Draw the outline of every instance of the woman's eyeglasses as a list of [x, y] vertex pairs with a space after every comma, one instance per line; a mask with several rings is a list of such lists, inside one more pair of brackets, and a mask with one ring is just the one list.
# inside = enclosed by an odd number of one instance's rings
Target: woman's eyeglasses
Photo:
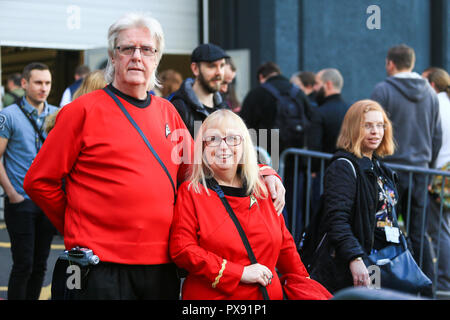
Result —
[[238, 135], [229, 135], [224, 137], [218, 136], [208, 136], [204, 138], [204, 143], [208, 146], [215, 147], [220, 145], [222, 141], [226, 141], [224, 142], [229, 146], [236, 146], [241, 144], [243, 139], [242, 136]]
[[369, 123], [365, 123], [363, 126], [365, 129], [369, 131], [370, 130], [375, 129], [379, 131], [384, 130], [386, 127], [386, 125], [382, 123], [373, 124]]

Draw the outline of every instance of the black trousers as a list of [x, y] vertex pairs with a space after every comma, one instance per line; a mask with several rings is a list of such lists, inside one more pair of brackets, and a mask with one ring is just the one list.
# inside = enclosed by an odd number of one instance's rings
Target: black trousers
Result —
[[82, 267], [64, 260], [59, 259], [56, 263], [53, 274], [52, 289], [52, 300], [178, 300], [180, 297], [180, 281], [177, 275], [176, 267], [173, 263], [168, 264], [152, 265], [130, 265], [102, 262], [97, 265], [92, 266]]
[[[427, 187], [424, 175], [420, 174], [413, 175], [411, 190], [410, 216], [408, 222], [407, 215], [407, 211], [409, 176], [406, 172], [398, 171], [399, 181], [399, 207], [406, 224], [409, 224], [409, 232], [408, 236], [411, 243], [413, 256], [417, 264], [421, 266], [423, 272], [433, 281], [434, 277], [434, 265], [432, 255], [432, 249], [427, 238], [428, 213], [430, 204], [427, 204], [427, 209], [424, 216], [424, 208], [428, 196]], [[423, 220], [425, 224], [422, 229]], [[422, 258], [421, 255], [421, 245], [422, 247]], [[422, 230], [424, 230], [423, 237], [422, 234]]]
[[41, 291], [47, 266], [47, 261], [49, 254], [52, 240], [55, 233], [55, 229], [49, 220], [45, 215], [40, 208], [35, 205], [31, 200], [26, 199], [22, 202], [15, 204], [11, 204], [6, 197], [5, 202], [5, 221], [11, 244], [11, 249], [13, 264], [8, 284], [8, 299], [13, 300], [31, 299], [38, 300]]
[[432, 239], [434, 250], [436, 257], [439, 249], [439, 258], [436, 273], [437, 271], [438, 275], [436, 286], [438, 291], [450, 291], [450, 209], [443, 208], [442, 217], [442, 221], [440, 221], [440, 204], [433, 195], [429, 195], [429, 215], [428, 232]]

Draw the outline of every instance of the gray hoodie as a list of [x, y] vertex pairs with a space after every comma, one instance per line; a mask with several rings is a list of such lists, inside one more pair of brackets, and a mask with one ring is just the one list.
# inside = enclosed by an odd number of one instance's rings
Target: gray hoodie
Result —
[[390, 77], [376, 86], [370, 98], [380, 103], [384, 108], [393, 124], [393, 133], [396, 144], [396, 149], [394, 155], [386, 157], [386, 161], [400, 164], [413, 165], [425, 167], [431, 166], [436, 158], [442, 143], [442, 135], [441, 122], [439, 112], [439, 107], [437, 95], [427, 81], [423, 79], [416, 73], [406, 73]]

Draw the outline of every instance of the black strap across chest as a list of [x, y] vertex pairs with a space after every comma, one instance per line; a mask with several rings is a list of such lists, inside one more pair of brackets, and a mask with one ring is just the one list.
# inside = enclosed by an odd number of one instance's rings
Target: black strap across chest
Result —
[[130, 122], [138, 132], [153, 155], [159, 163], [160, 165], [163, 169], [170, 181], [173, 191], [174, 195], [174, 199], [176, 199], [176, 190], [174, 182], [166, 166], [150, 143], [149, 141], [143, 132], [120, 101], [114, 93], [107, 87], [106, 86], [103, 90], [115, 101], [117, 105], [121, 110]]
[[[208, 179], [207, 183], [210, 188], [216, 192], [223, 204], [235, 225], [237, 229], [245, 247], [250, 260], [252, 264], [256, 264], [257, 262], [256, 258], [246, 235], [238, 219], [226, 198], [223, 191], [215, 179]], [[260, 285], [260, 289], [262, 293], [264, 300], [270, 300], [266, 287]]]
[[46, 140], [45, 139], [43, 135], [43, 129], [45, 121], [45, 117], [44, 119], [40, 129], [38, 127], [31, 114], [27, 111], [25, 109], [22, 103], [22, 101], [21, 101], [16, 105], [18, 105], [20, 110], [24, 113], [25, 116], [29, 121], [33, 127], [35, 131], [38, 135], [42, 143]]

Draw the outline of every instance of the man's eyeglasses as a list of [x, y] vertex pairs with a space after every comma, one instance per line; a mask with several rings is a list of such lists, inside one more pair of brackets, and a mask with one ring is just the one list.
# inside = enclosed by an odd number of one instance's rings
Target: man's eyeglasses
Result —
[[362, 126], [367, 130], [377, 129], [379, 131], [384, 130], [386, 127], [386, 125], [382, 123], [373, 124], [369, 123], [366, 123]]
[[153, 56], [157, 53], [157, 49], [152, 48], [154, 47], [146, 46], [139, 47], [129, 46], [117, 46], [116, 48], [119, 52], [121, 54], [126, 56], [130, 56], [134, 54], [135, 50], [140, 50], [141, 55], [146, 56]]
[[224, 142], [229, 146], [236, 146], [241, 144], [243, 139], [243, 137], [239, 135], [228, 135], [230, 136], [223, 137], [223, 138], [219, 136], [208, 136], [204, 138], [204, 142], [207, 146], [216, 147], [220, 145], [222, 141], [226, 141]]

